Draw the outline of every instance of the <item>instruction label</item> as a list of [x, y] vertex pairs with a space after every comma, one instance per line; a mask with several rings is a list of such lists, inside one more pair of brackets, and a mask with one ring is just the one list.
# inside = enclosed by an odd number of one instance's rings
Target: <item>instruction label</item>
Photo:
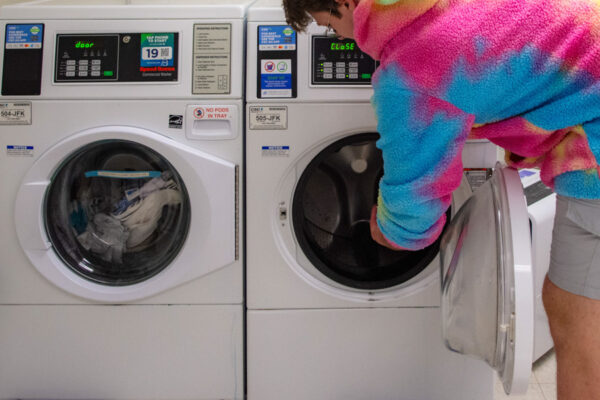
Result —
[[259, 26], [258, 36], [259, 38], [259, 51], [285, 51], [296, 50], [296, 32], [289, 26]]
[[174, 33], [143, 33], [141, 36], [141, 55], [140, 66], [143, 68], [160, 67], [173, 67], [174, 47]]
[[16, 157], [33, 157], [34, 153], [34, 146], [18, 145], [7, 145], [6, 148], [7, 156]]
[[194, 33], [193, 70], [193, 83], [192, 94], [229, 94], [231, 90], [231, 24], [194, 24]]
[[194, 108], [193, 113], [194, 119], [199, 120], [228, 120], [232, 119], [232, 112], [229, 106], [203, 106]]
[[43, 30], [44, 26], [43, 24], [13, 24], [9, 25], [6, 25], [5, 49], [41, 49], [42, 47]]
[[250, 130], [286, 130], [288, 125], [287, 122], [287, 114], [288, 110], [287, 106], [253, 106], [249, 108], [249, 126]]
[[0, 103], [0, 125], [31, 125], [32, 121], [32, 107], [31, 102], [9, 102], [7, 103]]
[[262, 146], [262, 156], [265, 157], [289, 157], [290, 151], [290, 147], [288, 146]]
[[263, 59], [261, 62], [261, 96], [264, 98], [273, 97], [288, 98], [292, 97], [292, 59]]

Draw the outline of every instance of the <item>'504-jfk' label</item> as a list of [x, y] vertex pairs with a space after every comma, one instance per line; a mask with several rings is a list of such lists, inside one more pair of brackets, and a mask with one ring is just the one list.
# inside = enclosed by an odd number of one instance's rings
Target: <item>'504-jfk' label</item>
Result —
[[1, 103], [0, 101], [0, 125], [30, 125], [32, 120], [32, 114], [31, 109], [32, 107], [31, 102], [15, 102]]

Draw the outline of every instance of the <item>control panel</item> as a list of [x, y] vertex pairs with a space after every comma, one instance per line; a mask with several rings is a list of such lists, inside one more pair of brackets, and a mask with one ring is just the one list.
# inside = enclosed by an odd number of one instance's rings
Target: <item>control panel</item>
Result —
[[178, 33], [170, 32], [155, 33], [57, 34], [56, 49], [55, 82], [99, 82], [112, 81], [123, 82], [176, 81], [178, 69]]
[[335, 37], [325, 36], [312, 36], [312, 62], [311, 81], [312, 85], [341, 85], [345, 86], [370, 85], [372, 76], [378, 65], [370, 56], [360, 50], [354, 40], [350, 39], [339, 40]]

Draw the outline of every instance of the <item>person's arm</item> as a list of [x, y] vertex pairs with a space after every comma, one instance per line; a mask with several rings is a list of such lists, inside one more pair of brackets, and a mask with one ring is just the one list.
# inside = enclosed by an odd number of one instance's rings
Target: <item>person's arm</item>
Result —
[[[380, 183], [376, 217], [372, 218], [371, 228], [373, 238], [390, 248], [416, 250], [427, 247], [438, 238], [446, 222], [445, 212], [451, 203], [452, 192], [460, 185], [463, 173], [461, 153], [475, 116], [466, 113], [447, 102], [428, 95], [408, 90], [401, 84], [393, 68], [379, 70], [374, 83], [375, 93], [372, 100], [378, 121], [378, 130], [381, 136], [377, 143], [382, 152], [384, 161], [384, 175]], [[388, 243], [382, 243], [380, 232]]]

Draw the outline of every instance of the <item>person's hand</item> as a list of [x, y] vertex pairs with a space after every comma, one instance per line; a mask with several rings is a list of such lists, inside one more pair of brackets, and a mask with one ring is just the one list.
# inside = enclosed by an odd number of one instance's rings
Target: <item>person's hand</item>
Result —
[[383, 234], [379, 228], [376, 218], [377, 212], [377, 206], [375, 205], [372, 209], [370, 221], [370, 229], [371, 235], [373, 240], [380, 245], [395, 251], [405, 251], [409, 249], [407, 249], [397, 246], [388, 241]]

